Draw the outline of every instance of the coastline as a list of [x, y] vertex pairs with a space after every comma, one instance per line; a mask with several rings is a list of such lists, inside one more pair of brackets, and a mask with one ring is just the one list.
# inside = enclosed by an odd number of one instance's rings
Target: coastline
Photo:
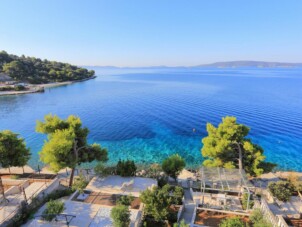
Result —
[[44, 92], [44, 88], [58, 87], [61, 86], [69, 85], [75, 83], [82, 82], [96, 78], [96, 76], [95, 76], [81, 80], [71, 81], [59, 82], [43, 84], [29, 84], [29, 90], [23, 91], [6, 91], [0, 92], [0, 96], [18, 95], [34, 93], [37, 93]]

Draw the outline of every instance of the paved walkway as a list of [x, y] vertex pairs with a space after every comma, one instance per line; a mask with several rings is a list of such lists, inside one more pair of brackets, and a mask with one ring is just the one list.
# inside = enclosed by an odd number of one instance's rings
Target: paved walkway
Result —
[[190, 194], [190, 193], [189, 189], [185, 189], [185, 195], [184, 193], [185, 201], [185, 210], [183, 214], [181, 219], [184, 219], [186, 224], [190, 224], [193, 216], [195, 205], [195, 204]]

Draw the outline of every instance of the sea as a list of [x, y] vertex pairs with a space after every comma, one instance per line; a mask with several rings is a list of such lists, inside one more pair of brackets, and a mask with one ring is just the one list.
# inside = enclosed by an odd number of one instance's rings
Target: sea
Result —
[[72, 114], [80, 117], [84, 126], [89, 128], [89, 143], [98, 143], [109, 150], [109, 164], [114, 164], [120, 159], [129, 159], [141, 164], [158, 163], [170, 155], [177, 153], [185, 159], [188, 167], [197, 167], [201, 165], [203, 160], [201, 153], [202, 144], [201, 139], [207, 135], [206, 124], [210, 123], [217, 126], [225, 116], [235, 116], [238, 122], [246, 125], [250, 128], [249, 139], [263, 147], [266, 160], [277, 164], [280, 170], [302, 171], [302, 68], [155, 68], [139, 69], [105, 68], [95, 67], [97, 78], [92, 80], [58, 87], [46, 88], [44, 93], [8, 96], [0, 96], [0, 130], [10, 129], [24, 138], [27, 145], [31, 149], [32, 157], [29, 163], [35, 169], [44, 164], [39, 161], [39, 153], [47, 136], [35, 132], [36, 120], [43, 120], [44, 116], [50, 113], [55, 114], [62, 118], [66, 118]]

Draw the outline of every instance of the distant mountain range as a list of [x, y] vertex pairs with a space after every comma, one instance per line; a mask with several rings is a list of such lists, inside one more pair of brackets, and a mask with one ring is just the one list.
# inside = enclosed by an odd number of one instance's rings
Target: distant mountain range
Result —
[[268, 68], [291, 68], [302, 67], [302, 63], [293, 63], [275, 62], [255, 61], [229, 61], [225, 62], [218, 62], [209, 64], [205, 64], [194, 66], [179, 66], [175, 67], [171, 66], [159, 66], [139, 67], [126, 67], [106, 66], [87, 66], [90, 67], [98, 67], [104, 69], [156, 69], [164, 69], [175, 68], [179, 69], [200, 68], [242, 68], [247, 67]]
[[286, 67], [302, 67], [302, 63], [291, 63], [273, 62], [255, 61], [231, 61], [227, 62], [218, 62], [210, 64], [196, 66], [199, 67], [216, 67], [227, 68], [246, 67], [254, 67], [267, 68]]

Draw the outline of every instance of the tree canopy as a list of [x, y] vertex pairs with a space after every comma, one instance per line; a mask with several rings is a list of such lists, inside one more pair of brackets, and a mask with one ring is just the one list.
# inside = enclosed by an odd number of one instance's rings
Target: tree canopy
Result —
[[145, 211], [147, 215], [149, 215], [154, 218], [155, 221], [162, 221], [166, 220], [169, 214], [169, 207], [174, 204], [175, 205], [179, 205], [181, 201], [184, 194], [183, 189], [180, 187], [176, 186], [176, 187], [168, 185], [166, 185], [161, 188], [157, 187], [143, 191], [140, 196], [141, 201], [145, 204]]
[[269, 171], [275, 166], [270, 163], [264, 162], [265, 158], [263, 149], [259, 145], [255, 144], [247, 137], [250, 129], [246, 126], [242, 124], [238, 124], [235, 117], [230, 117], [228, 116], [222, 119], [222, 123], [219, 124], [217, 128], [210, 123], [207, 124], [207, 128], [208, 136], [202, 139], [203, 146], [202, 150], [202, 154], [206, 159], [202, 165], [215, 167], [234, 168], [239, 168], [239, 157], [240, 151], [242, 154], [242, 165], [244, 170], [249, 174], [253, 176], [262, 174], [265, 171]]
[[50, 165], [51, 169], [57, 172], [62, 168], [69, 167], [73, 170], [70, 178], [70, 182], [72, 183], [74, 170], [76, 166], [86, 162], [91, 162], [95, 160], [106, 162], [108, 158], [107, 155], [107, 150], [103, 148], [98, 144], [93, 144], [91, 145], [87, 143], [87, 137], [89, 132], [87, 128], [82, 126], [82, 122], [77, 116], [71, 115], [65, 120], [60, 119], [58, 116], [49, 114], [45, 116], [44, 122], [39, 121], [37, 122], [36, 131], [48, 135], [48, 140], [45, 142], [41, 152], [40, 153], [40, 157], [43, 162]]
[[185, 162], [183, 158], [177, 154], [173, 154], [175, 155], [172, 155], [163, 161], [162, 166], [163, 171], [169, 176], [175, 179], [175, 181], [177, 177], [184, 168], [185, 166]]
[[57, 82], [70, 81], [86, 79], [94, 76], [94, 71], [92, 70], [88, 71], [87, 69], [78, 67], [67, 63], [46, 60], [42, 60], [38, 58], [21, 56], [21, 57], [15, 55], [9, 54], [4, 51], [0, 51], [0, 72], [4, 72], [17, 81], [28, 82], [34, 84], [46, 83], [53, 82]]
[[8, 168], [13, 166], [22, 167], [27, 164], [27, 163], [30, 158], [31, 154], [29, 148], [27, 148], [23, 138], [19, 138], [18, 134], [14, 133], [13, 132], [8, 130], [3, 130], [5, 131], [0, 131], [0, 165], [5, 168]]

